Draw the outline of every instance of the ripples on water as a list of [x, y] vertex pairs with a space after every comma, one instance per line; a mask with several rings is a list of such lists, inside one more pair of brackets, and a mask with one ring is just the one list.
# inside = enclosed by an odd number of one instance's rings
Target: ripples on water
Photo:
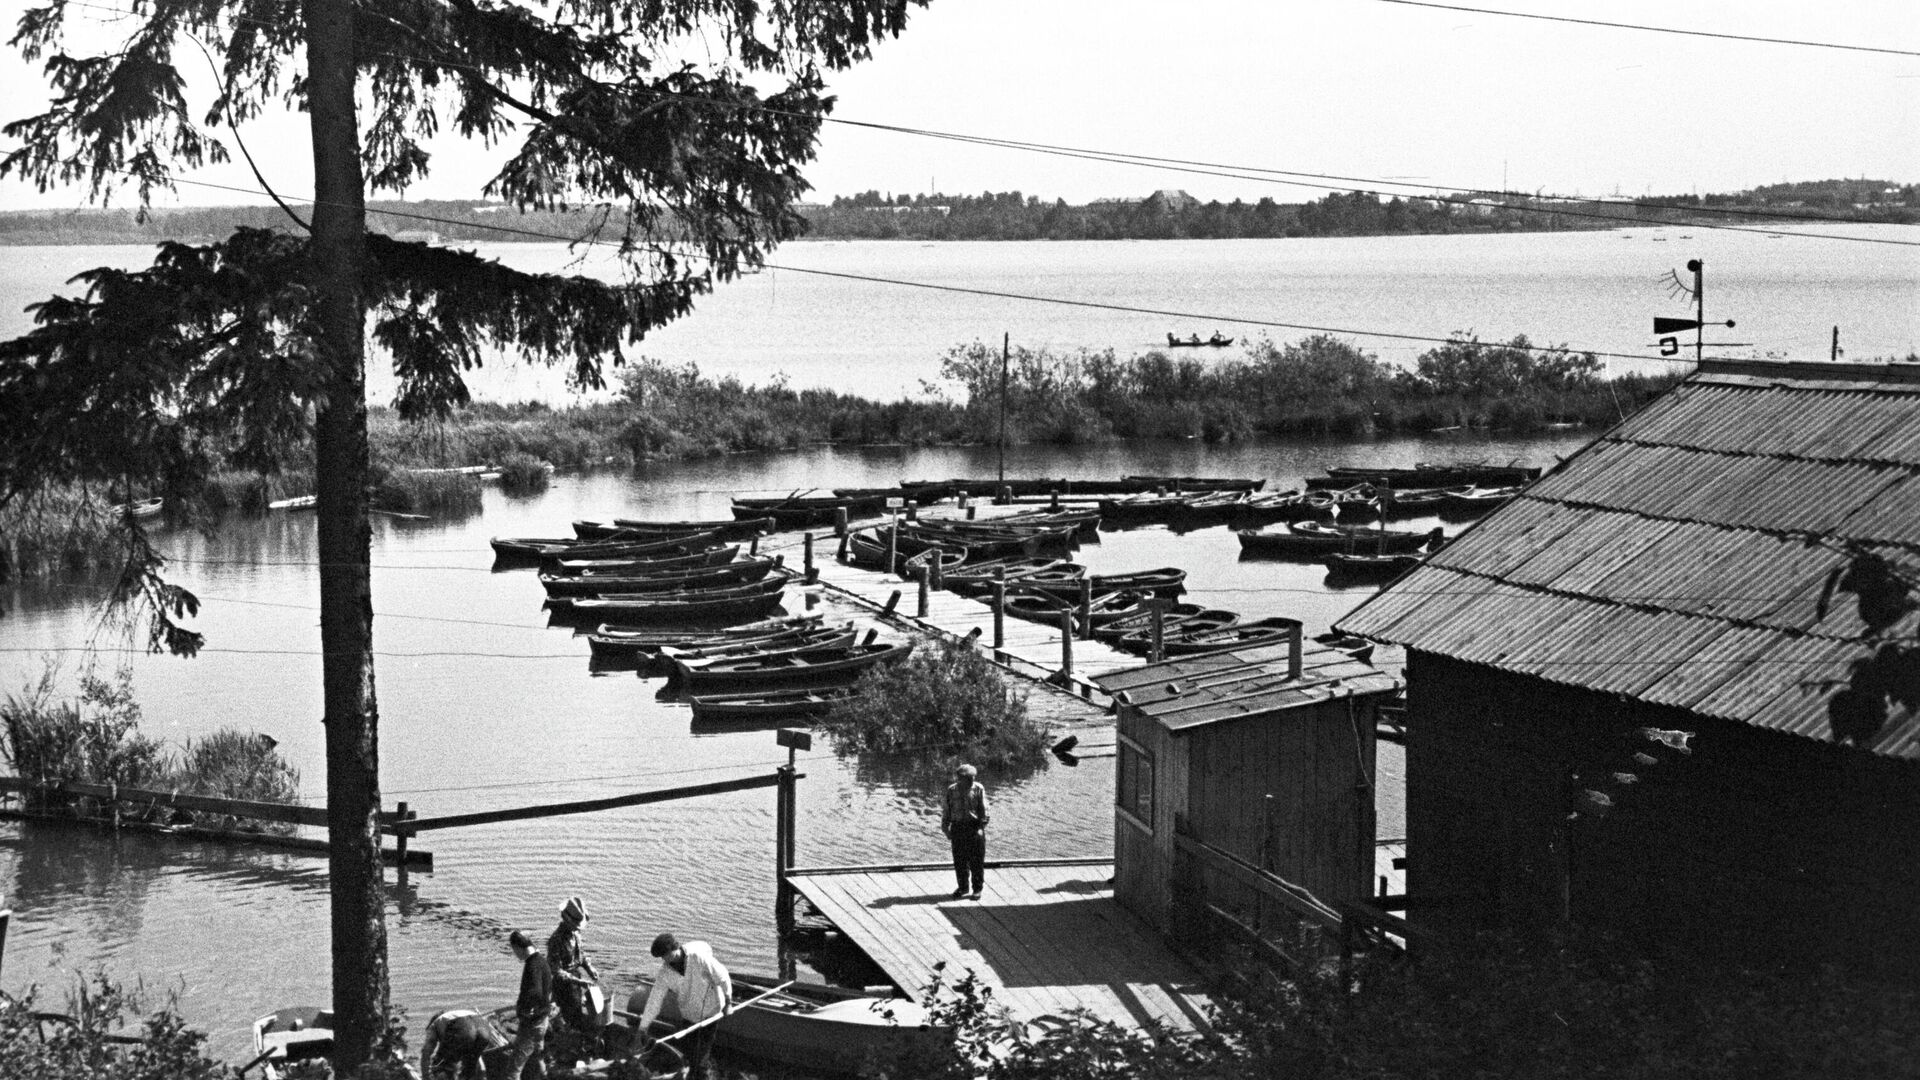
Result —
[[[658, 681], [588, 673], [585, 641], [547, 624], [532, 571], [492, 572], [489, 535], [563, 535], [580, 516], [726, 517], [731, 492], [892, 483], [903, 478], [994, 475], [999, 463], [990, 449], [831, 451], [733, 458], [558, 480], [545, 496], [512, 500], [490, 489], [482, 515], [445, 524], [375, 520], [374, 604], [385, 800], [406, 800], [423, 816], [594, 797], [769, 772], [786, 757], [769, 731], [695, 733], [684, 705], [657, 700]], [[764, 789], [599, 813], [436, 832], [416, 841], [436, 855], [436, 870], [395, 886], [389, 924], [394, 996], [418, 1023], [442, 1007], [506, 1003], [518, 980], [503, 938], [514, 927], [544, 936], [569, 894], [588, 901], [587, 947], [617, 993], [653, 964], [646, 947], [661, 929], [707, 938], [738, 971], [772, 971], [778, 959], [773, 928], [773, 790]], [[17, 915], [3, 976], [8, 990], [39, 982], [57, 999], [78, 972], [104, 968], [160, 992], [177, 990], [191, 1022], [211, 1032], [217, 1054], [241, 1057], [250, 1018], [281, 1005], [326, 1001], [330, 970], [325, 865], [320, 859], [35, 824], [0, 823], [0, 886]], [[312, 516], [284, 516], [165, 537], [179, 581], [201, 594], [209, 649], [194, 661], [129, 654], [102, 657], [130, 662], [147, 732], [174, 742], [227, 724], [270, 734], [300, 770], [310, 800], [324, 787]], [[801, 761], [798, 852], [802, 865], [944, 860], [936, 822], [941, 778], [861, 764], [821, 744]], [[1010, 452], [1008, 475], [1106, 477], [1132, 472], [1272, 477], [1282, 487], [1336, 462], [1391, 464], [1464, 457], [1549, 463], [1582, 439], [1264, 445], [1212, 450], [1190, 443]], [[1186, 566], [1194, 599], [1254, 615], [1288, 613], [1322, 629], [1368, 592], [1329, 590], [1317, 565], [1238, 562], [1236, 540], [1222, 527], [1181, 536], [1156, 528], [1106, 534], [1079, 557], [1096, 571]], [[1016, 858], [1111, 853], [1113, 759], [1095, 757], [1012, 781], [988, 779], [996, 809], [992, 853]], [[14, 691], [39, 672], [37, 651], [80, 647], [96, 634], [88, 598], [99, 586], [68, 582], [14, 590], [0, 633], [0, 690]], [[1079, 729], [1083, 745], [1111, 743], [1104, 721]], [[1400, 832], [1398, 803], [1382, 806], [1381, 835]], [[1383, 783], [1399, 775], [1394, 747], [1382, 747]]]

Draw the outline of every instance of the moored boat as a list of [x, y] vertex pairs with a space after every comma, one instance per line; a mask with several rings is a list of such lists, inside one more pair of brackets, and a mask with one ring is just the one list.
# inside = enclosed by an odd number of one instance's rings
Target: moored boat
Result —
[[604, 659], [626, 659], [643, 661], [667, 645], [696, 645], [730, 641], [739, 642], [771, 639], [818, 628], [822, 622], [822, 613], [815, 612], [794, 616], [788, 616], [721, 628], [693, 631], [655, 627], [635, 627], [601, 623], [587, 635], [592, 655]]
[[[1145, 656], [1151, 648], [1152, 614], [1148, 612], [1094, 628], [1094, 637], [1107, 641], [1118, 649]], [[1230, 625], [1238, 621], [1239, 614], [1228, 609], [1204, 608], [1194, 604], [1178, 603], [1167, 606], [1161, 621], [1163, 635], [1178, 626], [1189, 630], [1214, 629]]]
[[[683, 685], [689, 672], [702, 670], [713, 664], [724, 661], [769, 658], [798, 652], [819, 653], [827, 651], [853, 649], [857, 634], [851, 622], [840, 626], [803, 630], [779, 637], [757, 641], [662, 646], [656, 654], [670, 670], [669, 682]], [[869, 631], [869, 641], [875, 632]]]
[[[1084, 576], [1087, 590], [1096, 595], [1128, 591], [1149, 593], [1167, 599], [1175, 598], [1184, 592], [1185, 570], [1177, 567], [1163, 567], [1150, 570]], [[1081, 591], [1082, 573], [1042, 572], [1023, 581], [1021, 587], [1047, 591], [1057, 596], [1077, 598]], [[1074, 564], [1064, 564], [1076, 570], [1082, 569]]]
[[724, 565], [734, 561], [739, 551], [739, 544], [729, 544], [681, 554], [619, 558], [564, 558], [553, 561], [547, 572], [558, 575], [613, 574], [625, 572], [642, 573]]
[[1084, 574], [1084, 568], [1060, 559], [1040, 557], [1021, 557], [967, 563], [957, 570], [944, 574], [943, 584], [947, 590], [963, 595], [979, 595], [989, 592], [997, 581], [1012, 584], [1038, 573], [1049, 571], [1059, 571], [1070, 574]]
[[694, 721], [710, 723], [752, 723], [793, 718], [818, 716], [828, 712], [837, 701], [848, 696], [852, 690], [849, 685], [761, 691], [757, 692], [695, 695], [689, 698]]
[[1425, 555], [1413, 553], [1388, 554], [1350, 553], [1337, 552], [1326, 556], [1324, 561], [1331, 578], [1353, 582], [1387, 582], [1422, 564]]
[[727, 540], [745, 540], [774, 531], [771, 517], [668, 521], [617, 517], [607, 521], [575, 520], [572, 524], [577, 536], [583, 539], [613, 539], [646, 540], [705, 532], [712, 532]]
[[810, 649], [756, 656], [717, 659], [700, 663], [680, 665], [680, 681], [691, 694], [727, 687], [793, 687], [850, 681], [869, 668], [902, 660], [912, 653], [913, 641], [871, 643], [838, 648]]
[[323, 1061], [333, 1049], [332, 1009], [314, 1006], [286, 1007], [256, 1019], [252, 1026], [254, 1051], [266, 1080], [281, 1080], [296, 1063]]
[[1190, 656], [1241, 648], [1251, 648], [1285, 642], [1301, 632], [1301, 624], [1296, 620], [1278, 616], [1242, 621], [1218, 628], [1181, 627], [1163, 635], [1162, 653], [1165, 657]]
[[1497, 465], [1480, 462], [1457, 462], [1443, 464], [1421, 463], [1411, 467], [1339, 466], [1329, 468], [1325, 476], [1307, 478], [1306, 485], [1311, 488], [1346, 488], [1362, 482], [1391, 485], [1396, 488], [1443, 488], [1474, 484], [1524, 484], [1540, 477], [1542, 469], [1514, 464]]
[[[875, 1064], [883, 1067], [930, 1038], [930, 1019], [923, 1006], [901, 997], [881, 997], [819, 984], [780, 983], [762, 976], [733, 974], [734, 1008], [715, 1028], [715, 1049], [810, 1071], [853, 1074]], [[614, 1010], [618, 1020], [631, 1026], [643, 1014], [653, 981], [645, 976], [622, 1010]], [[681, 1025], [680, 1018], [669, 1001], [653, 1033], [657, 1037]]]
[[1333, 525], [1312, 521], [1289, 523], [1285, 529], [1241, 530], [1236, 535], [1241, 546], [1242, 558], [1317, 558], [1337, 552], [1401, 553], [1414, 551], [1442, 539], [1445, 532], [1438, 528], [1425, 532]]
[[1520, 485], [1512, 485], [1493, 487], [1470, 486], [1446, 491], [1439, 511], [1441, 516], [1451, 518], [1470, 518], [1479, 516], [1506, 504], [1518, 496], [1524, 488]]
[[782, 556], [773, 556], [735, 561], [721, 565], [671, 569], [645, 573], [607, 572], [560, 575], [542, 572], [538, 578], [549, 597], [586, 596], [659, 592], [760, 582], [780, 566]]

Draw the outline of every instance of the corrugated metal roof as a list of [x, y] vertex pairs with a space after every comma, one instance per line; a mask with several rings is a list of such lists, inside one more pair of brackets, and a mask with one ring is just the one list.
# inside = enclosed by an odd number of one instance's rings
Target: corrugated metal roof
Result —
[[1124, 706], [1136, 708], [1171, 731], [1180, 732], [1218, 722], [1278, 713], [1335, 698], [1393, 694], [1401, 687], [1397, 679], [1345, 653], [1308, 641], [1302, 649], [1302, 676], [1297, 680], [1289, 677], [1289, 647], [1271, 646], [1179, 659], [1096, 677], [1093, 681]]
[[[1920, 378], [1900, 368], [1754, 364], [1706, 369], [1571, 459], [1419, 568], [1339, 621], [1339, 629], [1474, 663], [1825, 740], [1835, 737], [1825, 707], [1858, 661], [1888, 637], [1920, 635], [1920, 606], [1870, 640], [1855, 597], [1832, 586], [1859, 551], [1890, 560], [1907, 580], [1920, 581]], [[1920, 716], [1898, 714], [1868, 742], [1876, 753], [1920, 759]]]

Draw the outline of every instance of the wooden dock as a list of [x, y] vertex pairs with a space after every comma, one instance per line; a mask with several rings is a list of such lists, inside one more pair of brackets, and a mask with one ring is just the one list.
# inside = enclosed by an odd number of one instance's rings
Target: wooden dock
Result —
[[[1104, 705], [1107, 695], [1091, 682], [1093, 678], [1143, 664], [1143, 659], [1091, 638], [1072, 640], [1072, 675], [1061, 679], [1063, 653], [1061, 628], [1005, 616], [1001, 645], [994, 648], [994, 612], [986, 599], [974, 599], [939, 589], [929, 589], [927, 615], [918, 615], [918, 582], [892, 574], [841, 563], [834, 558], [838, 540], [829, 532], [815, 537], [814, 563], [821, 587], [838, 596], [880, 613], [898, 593], [888, 618], [904, 628], [918, 633], [958, 639], [978, 630], [980, 654], [1025, 677], [1042, 680]], [[802, 561], [802, 538], [781, 535], [764, 539], [759, 546], [761, 553], [786, 555], [786, 564], [798, 571]]]
[[790, 883], [913, 998], [922, 1000], [940, 962], [947, 985], [973, 971], [1014, 1018], [1032, 1020], [1080, 1009], [1127, 1027], [1144, 1027], [1155, 1021], [1181, 1031], [1205, 1028], [1207, 998], [1196, 989], [1201, 975], [1178, 956], [1142, 921], [1113, 901], [1111, 860], [1052, 860], [1040, 862], [989, 862], [981, 900], [952, 900], [953, 872], [950, 864], [796, 869], [789, 873]]

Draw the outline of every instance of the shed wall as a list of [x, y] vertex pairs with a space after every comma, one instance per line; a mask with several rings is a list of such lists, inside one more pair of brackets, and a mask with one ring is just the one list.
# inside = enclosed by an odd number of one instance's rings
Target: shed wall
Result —
[[[1920, 767], [1841, 746], [1555, 684], [1414, 650], [1408, 665], [1408, 885], [1411, 919], [1441, 931], [1549, 926], [1566, 916], [1656, 946], [1694, 948], [1750, 962], [1834, 962], [1909, 982], [1920, 976]], [[1691, 732], [1685, 754], [1633, 734], [1641, 728]], [[1581, 794], [1601, 790], [1613, 804], [1600, 814]]]

